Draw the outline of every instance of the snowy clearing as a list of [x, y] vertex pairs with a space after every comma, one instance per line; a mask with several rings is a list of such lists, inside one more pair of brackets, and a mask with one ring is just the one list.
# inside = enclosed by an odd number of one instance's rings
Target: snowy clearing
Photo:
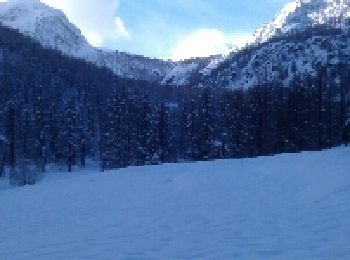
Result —
[[7, 187], [4, 179], [0, 180], [0, 260], [23, 259], [213, 259], [350, 259], [350, 148], [338, 148], [329, 151], [282, 155], [253, 159], [233, 160], [132, 168], [102, 173], [92, 170], [69, 173], [48, 173], [38, 185], [21, 188]]

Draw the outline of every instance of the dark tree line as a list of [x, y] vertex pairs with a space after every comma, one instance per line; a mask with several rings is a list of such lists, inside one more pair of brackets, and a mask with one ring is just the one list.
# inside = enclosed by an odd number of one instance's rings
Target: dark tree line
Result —
[[213, 86], [195, 86], [173, 87], [161, 86], [152, 82], [120, 79], [106, 69], [97, 67], [87, 62], [66, 57], [55, 51], [44, 49], [38, 44], [12, 30], [0, 27], [0, 134], [0, 176], [4, 174], [5, 164], [10, 170], [10, 182], [21, 185], [34, 183], [40, 174], [45, 171], [48, 164], [65, 165], [68, 171], [72, 171], [74, 166], [85, 167], [87, 158], [99, 161], [102, 171], [122, 167], [184, 161], [195, 161], [228, 158], [239, 158], [307, 150], [318, 150], [339, 145], [343, 142], [348, 108], [350, 66], [346, 62], [335, 65], [319, 66], [317, 77], [305, 76], [295, 77], [287, 88], [277, 81], [268, 83], [263, 79], [255, 86], [249, 89], [230, 90]]

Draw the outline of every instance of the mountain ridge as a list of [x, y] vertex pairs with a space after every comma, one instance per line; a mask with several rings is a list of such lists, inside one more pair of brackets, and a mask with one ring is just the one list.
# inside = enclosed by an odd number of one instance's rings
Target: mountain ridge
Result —
[[[100, 66], [107, 67], [120, 77], [158, 82], [164, 85], [186, 85], [197, 84], [211, 76], [213, 71], [217, 70], [221, 64], [231, 63], [231, 67], [238, 62], [236, 56], [253, 46], [267, 49], [262, 45], [277, 37], [286, 36], [300, 32], [319, 25], [326, 25], [347, 32], [350, 27], [347, 22], [350, 16], [350, 5], [347, 0], [296, 0], [289, 3], [268, 23], [257, 29], [252, 40], [244, 47], [233, 51], [226, 56], [214, 56], [203, 58], [195, 58], [177, 62], [166, 60], [154, 59], [117, 51], [103, 50], [92, 47], [76, 26], [70, 22], [62, 11], [50, 7], [37, 0], [11, 0], [10, 2], [0, 3], [0, 21], [6, 26], [17, 29], [22, 33], [39, 41], [43, 46], [59, 50], [69, 56], [82, 59]], [[251, 67], [236, 67], [235, 75], [240, 69], [242, 75], [240, 80], [234, 79], [227, 86], [231, 88], [244, 87], [250, 87], [258, 82], [257, 78], [262, 77], [262, 72], [254, 73], [258, 76], [251, 75], [257, 68]], [[261, 64], [260, 71], [267, 67], [267, 74], [275, 74], [263, 60], [255, 61], [256, 54], [249, 63]], [[312, 67], [312, 63], [318, 58], [311, 55], [308, 61], [302, 61], [308, 63], [308, 67]], [[233, 76], [224, 72], [219, 75], [228, 78]], [[311, 68], [306, 72], [312, 72]], [[216, 84], [215, 80], [210, 81]]]
[[[264, 42], [275, 36], [280, 36], [278, 35], [289, 33], [294, 30], [302, 30], [312, 26], [335, 22], [335, 25], [340, 25], [345, 19], [350, 17], [350, 3], [346, 0], [295, 0], [287, 4], [284, 7], [270, 22], [265, 24], [254, 33], [254, 43], [260, 43]], [[339, 21], [331, 21], [334, 19]]]
[[100, 66], [104, 66], [110, 69], [119, 76], [127, 78], [154, 81], [160, 81], [168, 71], [172, 69], [174, 65], [172, 62], [148, 58], [138, 55], [133, 55], [122, 52], [114, 51], [103, 51], [91, 46], [78, 28], [68, 20], [65, 14], [60, 10], [52, 8], [38, 0], [10, 0], [12, 1], [0, 3], [0, 20], [2, 24], [13, 29], [17, 29], [22, 33], [39, 41], [44, 47], [56, 49], [67, 55], [72, 57], [86, 60]]
[[286, 87], [297, 77], [317, 77], [320, 66], [333, 66], [341, 61], [347, 63], [347, 58], [350, 54], [350, 42], [349, 38], [350, 24], [349, 20], [350, 14], [350, 2], [342, 0], [297, 0], [288, 4], [273, 18], [271, 22], [264, 25], [255, 33], [255, 39], [241, 50], [230, 55], [209, 75], [201, 78], [200, 82], [204, 82], [208, 85], [213, 85], [233, 89], [248, 88], [267, 83], [281, 84]]

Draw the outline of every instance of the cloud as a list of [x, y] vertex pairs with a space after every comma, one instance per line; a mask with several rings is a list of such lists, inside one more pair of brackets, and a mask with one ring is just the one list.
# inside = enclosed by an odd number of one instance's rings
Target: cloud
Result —
[[90, 31], [91, 32], [86, 32], [85, 35], [86, 38], [91, 45], [97, 47], [101, 47], [103, 45], [104, 41], [103, 37], [98, 33]]
[[[292, 0], [253, 0], [241, 1], [223, 0], [219, 1], [207, 0], [84, 0], [39, 0], [56, 8], [63, 10], [71, 22], [77, 26], [92, 45], [154, 57], [172, 58], [177, 60], [197, 56], [207, 56], [212, 54], [225, 53], [230, 45], [243, 45], [254, 31], [264, 22], [269, 20], [282, 4]], [[30, 0], [15, 0], [24, 2]]]
[[63, 11], [67, 16], [70, 21], [76, 25], [91, 44], [97, 47], [101, 47], [107, 41], [111, 39], [116, 40], [124, 40], [129, 38], [130, 34], [121, 18], [115, 15], [118, 7], [118, 0], [41, 0], [42, 2], [47, 4], [52, 7], [63, 10]]
[[130, 37], [130, 34], [126, 28], [124, 23], [121, 19], [120, 17], [116, 17], [115, 19], [115, 23], [117, 28], [118, 35], [122, 37], [126, 37], [126, 38]]
[[171, 59], [176, 60], [181, 60], [190, 58], [195, 57], [206, 57], [211, 55], [222, 54], [227, 54], [231, 50], [233, 46], [241, 47], [245, 45], [251, 38], [251, 36], [243, 33], [240, 33], [228, 35], [217, 29], [212, 29], [202, 28], [204, 29], [199, 29], [186, 36], [178, 42], [171, 52]]

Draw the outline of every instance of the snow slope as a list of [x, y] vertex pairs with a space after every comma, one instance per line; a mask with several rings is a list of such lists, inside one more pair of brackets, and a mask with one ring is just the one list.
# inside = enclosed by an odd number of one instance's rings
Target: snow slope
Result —
[[286, 5], [272, 20], [272, 21], [264, 25], [255, 32], [253, 42], [258, 43], [265, 42], [275, 36], [286, 34], [292, 31], [303, 31], [305, 28], [317, 25], [328, 24], [345, 29], [349, 27], [345, 20], [350, 19], [350, 2], [347, 0], [294, 0]]
[[11, 0], [7, 2], [0, 3], [0, 20], [3, 25], [19, 30], [23, 34], [30, 36], [38, 40], [43, 46], [57, 49], [70, 56], [81, 58], [95, 55], [94, 49], [90, 46], [77, 28], [67, 20], [63, 12], [49, 7], [37, 0]]
[[165, 85], [182, 86], [187, 85], [193, 83], [197, 80], [204, 75], [210, 75], [211, 71], [216, 68], [219, 63], [224, 60], [225, 57], [222, 55], [214, 55], [209, 57], [203, 58], [194, 58], [176, 62], [176, 65], [166, 74], [161, 83], [161, 84]]
[[[315, 70], [316, 64], [324, 65], [328, 62], [335, 64], [339, 63], [339, 59], [347, 56], [350, 49], [350, 40], [348, 36], [350, 29], [350, 0], [294, 0], [289, 3], [270, 21], [257, 30], [245, 46], [232, 52], [213, 66], [208, 73], [200, 75], [202, 83], [208, 81], [210, 85], [220, 86], [233, 89], [250, 88], [265, 82], [270, 83], [276, 81], [285, 86], [289, 86], [290, 81], [297, 76], [309, 75], [318, 76]], [[333, 34], [326, 37], [311, 37], [308, 39], [301, 39], [295, 40], [295, 35], [308, 34], [317, 27], [322, 26], [329, 29], [333, 29]], [[296, 72], [291, 71], [291, 64], [296, 65]], [[275, 39], [279, 39], [284, 37], [284, 40], [274, 42]], [[325, 44], [329, 44], [331, 48], [324, 48]], [[343, 52], [344, 56], [340, 56], [339, 51]], [[280, 75], [288, 75], [287, 79]], [[326, 60], [333, 57], [334, 60]], [[336, 33], [334, 29], [339, 29]]]
[[318, 72], [318, 66], [322, 65], [330, 68], [339, 63], [348, 64], [348, 58], [350, 54], [350, 38], [347, 36], [330, 34], [321, 36], [311, 36], [305, 39], [298, 39], [286, 38], [276, 41], [269, 42], [261, 45], [259, 47], [248, 49], [226, 59], [225, 63], [219, 64], [218, 68], [214, 70], [217, 73], [207, 76], [208, 84], [234, 89], [244, 88], [245, 89], [266, 83], [277, 82], [286, 87], [290, 86], [289, 83], [296, 77], [302, 78], [308, 76], [316, 77]]
[[229, 160], [188, 164], [170, 164], [162, 166], [134, 167], [122, 170], [100, 173], [92, 169], [69, 174], [49, 172], [39, 185], [22, 188], [10, 188], [0, 180], [0, 255], [2, 260], [23, 259], [277, 259], [350, 259], [350, 253], [350, 164], [350, 148], [337, 148], [329, 151], [279, 155], [274, 157], [264, 157], [255, 159]]
[[[350, 40], [349, 36], [350, 26], [350, 1], [346, 0], [295, 0], [284, 7], [272, 20], [257, 30], [250, 43], [244, 48], [230, 54], [222, 61], [207, 75], [200, 80], [204, 82], [210, 82], [206, 85], [212, 85], [234, 89], [245, 89], [265, 83], [276, 83], [288, 87], [290, 82], [297, 77], [301, 78], [310, 75], [316, 77], [319, 65], [330, 67], [340, 63], [347, 63], [350, 50]], [[328, 35], [324, 34], [328, 29]]]

